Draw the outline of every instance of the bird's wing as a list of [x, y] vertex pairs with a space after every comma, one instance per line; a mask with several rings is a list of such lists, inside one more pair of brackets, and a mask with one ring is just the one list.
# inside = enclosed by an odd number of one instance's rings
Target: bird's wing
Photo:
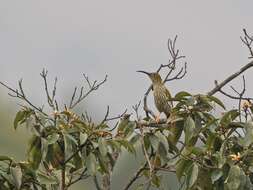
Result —
[[166, 97], [168, 97], [168, 101], [170, 102], [172, 108], [173, 106], [173, 102], [170, 100], [172, 97], [168, 89], [166, 87], [165, 94], [166, 92]]

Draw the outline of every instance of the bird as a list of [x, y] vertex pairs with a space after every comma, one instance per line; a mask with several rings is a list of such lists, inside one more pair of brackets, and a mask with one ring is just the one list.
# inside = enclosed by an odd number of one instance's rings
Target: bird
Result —
[[151, 72], [151, 73], [144, 71], [140, 70], [136, 72], [139, 72], [148, 75], [152, 82], [152, 86], [153, 92], [154, 102], [156, 107], [159, 112], [158, 116], [156, 116], [156, 121], [159, 122], [160, 118], [160, 114], [163, 113], [165, 114], [167, 118], [169, 118], [171, 113], [172, 106], [171, 95], [169, 91], [164, 84], [160, 75], [158, 72]]
[[155, 72], [151, 73], [144, 71], [136, 71], [148, 75], [152, 82], [152, 86], [155, 105], [158, 111], [159, 111], [159, 114], [155, 119], [158, 124], [160, 119], [160, 115], [163, 111], [167, 118], [167, 122], [166, 123], [168, 124], [170, 133], [169, 134], [167, 138], [168, 139], [169, 147], [169, 151], [172, 152], [177, 152], [179, 151], [176, 145], [178, 141], [181, 136], [184, 126], [184, 121], [181, 121], [169, 123], [171, 122], [170, 120], [176, 119], [176, 115], [173, 115], [172, 112], [173, 105], [172, 102], [172, 97], [169, 90], [165, 86], [159, 73]]

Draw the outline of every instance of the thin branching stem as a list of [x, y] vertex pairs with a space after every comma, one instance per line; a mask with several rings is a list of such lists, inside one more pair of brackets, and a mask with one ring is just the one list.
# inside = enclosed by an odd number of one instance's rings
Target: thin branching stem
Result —
[[85, 94], [83, 93], [84, 87], [81, 87], [79, 96], [78, 97], [77, 99], [76, 97], [77, 87], [75, 87], [74, 92], [73, 92], [71, 100], [69, 105], [69, 109], [72, 109], [81, 102], [91, 93], [96, 90], [107, 81], [107, 76], [108, 78], [107, 74], [104, 79], [105, 80], [103, 80], [99, 82], [96, 81], [96, 80], [91, 83], [91, 82], [88, 77], [89, 76], [84, 75], [84, 77], [89, 87], [89, 89]]

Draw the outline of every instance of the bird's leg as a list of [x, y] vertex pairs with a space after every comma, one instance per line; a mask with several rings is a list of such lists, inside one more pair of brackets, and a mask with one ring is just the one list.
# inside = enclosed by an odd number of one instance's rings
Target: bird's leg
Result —
[[160, 120], [160, 111], [157, 116], [156, 114], [155, 120], [158, 124]]

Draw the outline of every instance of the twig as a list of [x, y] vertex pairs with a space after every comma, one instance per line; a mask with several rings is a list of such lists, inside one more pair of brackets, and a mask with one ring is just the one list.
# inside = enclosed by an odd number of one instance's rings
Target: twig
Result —
[[137, 103], [139, 104], [136, 104], [133, 106], [132, 107], [135, 112], [136, 116], [136, 118], [139, 122], [139, 119], [140, 121], [139, 114], [138, 112], [140, 111], [138, 111], [141, 104], [141, 100]]
[[56, 94], [56, 90], [57, 78], [55, 78], [54, 85], [52, 93], [52, 97], [50, 97], [48, 87], [47, 77], [48, 71], [44, 69], [43, 69], [41, 73], [40, 74], [43, 79], [44, 83], [45, 90], [47, 98], [48, 105], [51, 107], [52, 107], [53, 110], [56, 110], [55, 101], [54, 99]]
[[153, 120], [149, 121], [143, 120], [141, 120], [137, 122], [139, 126], [146, 127], [152, 127], [159, 128], [164, 126], [165, 124], [165, 127], [168, 127], [167, 120], [165, 119], [160, 119], [158, 122]]
[[87, 140], [82, 144], [78, 147], [78, 148], [73, 154], [68, 157], [70, 158], [65, 159], [64, 163], [62, 164], [66, 165], [66, 163], [68, 163], [77, 153], [78, 155], [78, 151], [79, 153], [86, 144], [87, 144], [88, 140]]
[[211, 90], [208, 92], [207, 91], [207, 95], [211, 96], [213, 95], [222, 89], [222, 87], [223, 87], [228, 83], [237, 77], [242, 73], [253, 66], [253, 61], [250, 62], [244, 66], [237, 72], [233, 74], [228, 77], [222, 82], [218, 84], [217, 80], [216, 82], [215, 80], [215, 87]]
[[102, 190], [102, 188], [100, 187], [96, 174], [93, 178], [93, 180], [97, 190]]
[[49, 115], [44, 112], [43, 112], [42, 108], [40, 108], [36, 106], [28, 100], [24, 92], [22, 85], [22, 78], [21, 81], [20, 79], [18, 83], [19, 87], [19, 91], [18, 89], [14, 89], [10, 87], [4, 83], [0, 81], [0, 84], [6, 88], [11, 92], [15, 94], [8, 93], [11, 97], [15, 97], [20, 99], [27, 103], [29, 105], [34, 109], [36, 110], [45, 116], [47, 116]]
[[[169, 63], [164, 65], [162, 63], [156, 71], [158, 74], [163, 68], [168, 69], [167, 74], [163, 81], [163, 83], [165, 83], [169, 81], [182, 79], [186, 74], [187, 72], [187, 64], [185, 61], [184, 65], [174, 77], [170, 78], [169, 78], [171, 74], [175, 71], [177, 62], [180, 58], [181, 59], [185, 58], [185, 56], [179, 55], [179, 51], [180, 50], [176, 49], [176, 46], [177, 34], [173, 40], [169, 39], [168, 40], [168, 49], [172, 60], [169, 61]], [[152, 89], [152, 85], [150, 85], [144, 95], [143, 102], [144, 105], [143, 108], [145, 112], [147, 117], [149, 117], [149, 113], [154, 119], [156, 117], [153, 111], [148, 108], [147, 103], [147, 98], [149, 94]]]
[[106, 113], [104, 117], [104, 118], [100, 123], [100, 125], [108, 121], [110, 121], [122, 118], [127, 112], [127, 109], [124, 110], [124, 112], [117, 116], [112, 117], [108, 117], [109, 115], [109, 113], [110, 109], [108, 105], [107, 107]]
[[107, 119], [110, 111], [110, 108], [108, 104], [107, 107], [106, 113], [104, 118], [101, 122], [100, 124], [104, 124], [102, 123], [106, 122]]
[[128, 190], [135, 181], [139, 178], [141, 173], [142, 173], [143, 169], [144, 171], [145, 169], [146, 168], [148, 163], [147, 162], [142, 166], [140, 167], [134, 175], [133, 177], [132, 175], [132, 177], [123, 189], [124, 190]]
[[168, 78], [169, 76], [169, 74], [167, 78], [167, 75], [164, 81], [164, 83], [169, 81], [182, 79], [186, 74], [187, 72], [187, 64], [185, 61], [184, 67], [182, 67], [178, 73], [173, 77], [172, 78]]
[[[241, 97], [234, 96], [225, 92], [224, 91], [220, 89], [219, 92], [224, 95], [232, 99], [239, 100], [240, 98]], [[253, 98], [248, 97], [244, 98], [246, 97], [242, 97], [241, 100], [253, 100]]]
[[247, 58], [249, 58], [249, 59], [253, 58], [253, 51], [251, 46], [253, 41], [253, 37], [250, 37], [247, 32], [246, 29], [243, 29], [244, 37], [240, 37], [241, 41], [245, 44], [249, 51], [251, 56]]
[[[63, 155], [62, 153], [63, 157], [63, 163], [65, 163], [61, 165], [61, 190], [66, 190], [66, 163], [68, 162], [65, 162], [65, 145], [66, 147], [64, 140], [62, 146], [59, 147], [62, 147]], [[63, 136], [61, 133], [61, 137], [63, 140]]]
[[141, 136], [141, 142], [144, 154], [145, 157], [149, 167], [150, 175], [149, 177], [152, 178], [153, 171], [153, 167], [150, 160], [147, 150], [145, 146], [144, 137], [144, 132], [142, 128], [142, 126], [139, 127]]
[[240, 114], [239, 117], [241, 123], [241, 104], [242, 98], [246, 90], [245, 78], [243, 75], [243, 88], [241, 92], [238, 92], [232, 85], [231, 87], [234, 91], [235, 92], [237, 93], [239, 97], [238, 108]]
[[[231, 75], [222, 82], [219, 85], [217, 81], [215, 81], [215, 87], [210, 91], [206, 93], [209, 95], [214, 95], [216, 92], [221, 91], [222, 87], [223, 87], [228, 83], [237, 77], [242, 73], [248, 69], [253, 66], [253, 61], [250, 62], [244, 66], [237, 72]], [[246, 45], [250, 52], [251, 56], [251, 57], [248, 58], [253, 58], [253, 51], [251, 47], [253, 40], [253, 38], [248, 35], [246, 29], [243, 29], [244, 34], [244, 38], [242, 37], [240, 37], [240, 38], [245, 45]], [[222, 92], [221, 92], [221, 93], [225, 94]]]
[[82, 172], [77, 179], [76, 179], [72, 181], [72, 179], [67, 186], [68, 187], [69, 187], [74, 184], [81, 180], [85, 179], [91, 176], [88, 175], [84, 173], [88, 170], [87, 169], [86, 167]]
[[107, 81], [107, 76], [108, 78], [107, 74], [104, 79], [100, 82], [98, 84], [96, 80], [91, 83], [88, 77], [89, 76], [83, 75], [89, 87], [89, 89], [84, 95], [83, 93], [83, 89], [84, 89], [82, 86], [80, 92], [79, 97], [75, 100], [76, 97], [77, 87], [75, 87], [71, 100], [69, 105], [69, 109], [72, 109], [78, 104], [82, 101], [92, 92], [96, 90], [103, 84]]

